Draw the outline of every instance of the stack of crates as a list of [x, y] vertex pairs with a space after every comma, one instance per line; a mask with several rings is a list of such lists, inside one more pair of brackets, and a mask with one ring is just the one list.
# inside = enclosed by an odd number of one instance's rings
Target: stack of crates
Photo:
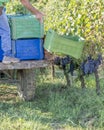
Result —
[[12, 52], [15, 57], [20, 59], [21, 60], [42, 60], [44, 57], [43, 43], [44, 31], [44, 27], [43, 23], [40, 23], [34, 15], [13, 15], [8, 17], [9, 22], [11, 31], [12, 47]]

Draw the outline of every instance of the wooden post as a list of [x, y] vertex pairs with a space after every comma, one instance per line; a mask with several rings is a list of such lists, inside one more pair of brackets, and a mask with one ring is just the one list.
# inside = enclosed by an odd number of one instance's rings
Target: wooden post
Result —
[[34, 99], [35, 93], [35, 73], [34, 69], [21, 69], [23, 70], [18, 70], [17, 74], [18, 72], [18, 76], [20, 83], [18, 87], [19, 91], [19, 96], [26, 101], [29, 101]]

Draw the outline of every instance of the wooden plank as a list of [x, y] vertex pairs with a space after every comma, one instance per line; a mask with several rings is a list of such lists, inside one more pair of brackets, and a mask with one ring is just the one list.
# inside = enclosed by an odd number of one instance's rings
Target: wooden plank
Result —
[[17, 70], [22, 69], [26, 69], [39, 68], [47, 67], [47, 66], [51, 65], [51, 62], [50, 62], [46, 60], [32, 60], [30, 61], [21, 61], [18, 63], [4, 64], [1, 62], [0, 63], [0, 70], [12, 70], [16, 69]]

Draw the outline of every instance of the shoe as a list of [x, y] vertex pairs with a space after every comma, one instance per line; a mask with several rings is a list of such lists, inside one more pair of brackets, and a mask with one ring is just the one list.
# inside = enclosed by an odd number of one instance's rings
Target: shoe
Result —
[[21, 61], [17, 58], [6, 56], [4, 56], [2, 62], [2, 63], [6, 64], [15, 63], [17, 63]]

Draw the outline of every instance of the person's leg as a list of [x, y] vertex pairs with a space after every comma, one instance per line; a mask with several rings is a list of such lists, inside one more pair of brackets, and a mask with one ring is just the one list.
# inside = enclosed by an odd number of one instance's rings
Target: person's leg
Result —
[[4, 11], [5, 10], [2, 10], [2, 14], [0, 16], [0, 34], [2, 42], [1, 47], [4, 52], [4, 56], [11, 56], [12, 52], [11, 54], [11, 44], [10, 31], [10, 27], [9, 26], [7, 17]]
[[4, 53], [4, 57], [2, 62], [6, 64], [13, 62], [19, 62], [19, 59], [15, 58], [13, 58], [11, 48], [11, 41], [10, 32], [10, 28], [8, 22], [8, 20], [4, 10], [2, 8], [2, 14], [0, 16], [0, 32], [1, 40], [2, 42], [1, 47]]

